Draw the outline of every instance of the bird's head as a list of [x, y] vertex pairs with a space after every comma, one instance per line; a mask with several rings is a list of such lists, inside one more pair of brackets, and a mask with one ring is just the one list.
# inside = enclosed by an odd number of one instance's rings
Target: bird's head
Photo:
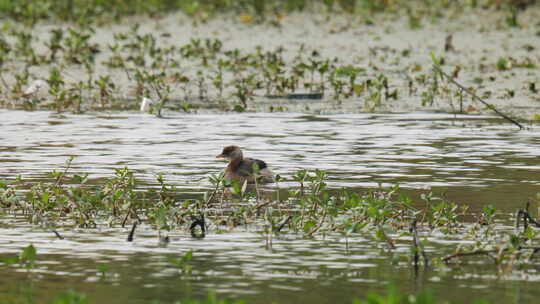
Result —
[[242, 151], [239, 146], [232, 145], [231, 146], [227, 146], [223, 148], [222, 153], [216, 156], [218, 158], [224, 158], [229, 160], [236, 159], [242, 159], [243, 156]]

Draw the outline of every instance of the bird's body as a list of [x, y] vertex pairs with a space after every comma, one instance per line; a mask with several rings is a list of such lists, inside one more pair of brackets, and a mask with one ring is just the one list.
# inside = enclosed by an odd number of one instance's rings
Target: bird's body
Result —
[[40, 79], [33, 81], [24, 91], [21, 97], [27, 98], [34, 97], [40, 90], [42, 88], [48, 85], [49, 84], [45, 81], [41, 79]]
[[274, 182], [272, 173], [265, 162], [258, 159], [248, 158], [244, 158], [241, 149], [237, 146], [228, 146], [223, 149], [222, 153], [215, 157], [228, 159], [229, 163], [226, 168], [224, 178], [229, 181], [235, 181], [241, 184], [245, 182], [252, 183], [258, 182], [259, 183], [272, 183]]

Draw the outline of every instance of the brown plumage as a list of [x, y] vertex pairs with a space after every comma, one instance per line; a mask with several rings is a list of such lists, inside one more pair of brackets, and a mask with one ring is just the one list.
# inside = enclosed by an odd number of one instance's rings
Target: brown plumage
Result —
[[[230, 181], [234, 180], [242, 185], [246, 180], [249, 183], [254, 183], [256, 178], [258, 183], [270, 183], [274, 182], [272, 173], [265, 162], [258, 159], [248, 158], [244, 158], [242, 151], [238, 146], [231, 145], [223, 148], [222, 153], [216, 156], [218, 158], [224, 158], [230, 161], [225, 170], [225, 179]], [[258, 172], [253, 169], [258, 168]]]

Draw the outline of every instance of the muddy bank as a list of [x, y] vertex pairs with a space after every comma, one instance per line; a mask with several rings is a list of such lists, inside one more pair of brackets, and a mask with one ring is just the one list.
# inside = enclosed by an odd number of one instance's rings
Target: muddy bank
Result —
[[[158, 94], [137, 82], [135, 72], [140, 69], [152, 73], [163, 73], [167, 78], [176, 73], [190, 80], [183, 83], [171, 83], [167, 96], [178, 110], [181, 104], [189, 104], [191, 109], [202, 108], [233, 110], [233, 105], [242, 103], [235, 90], [239, 75], [244, 76], [249, 71], [257, 83], [247, 92], [247, 109], [258, 111], [282, 111], [316, 113], [399, 112], [426, 110], [450, 112], [486, 113], [490, 111], [466, 95], [460, 96], [456, 86], [441, 81], [432, 99], [428, 96], [433, 85], [430, 52], [443, 59], [443, 70], [458, 77], [454, 78], [509, 114], [525, 119], [534, 119], [540, 112], [540, 97], [537, 90], [539, 74], [538, 68], [539, 24], [540, 10], [530, 9], [520, 15], [520, 27], [511, 27], [505, 24], [505, 14], [499, 11], [469, 10], [412, 26], [408, 18], [384, 20], [385, 16], [379, 16], [378, 26], [368, 25], [365, 18], [299, 13], [284, 16], [275, 25], [243, 23], [232, 17], [212, 19], [204, 23], [198, 23], [179, 12], [159, 19], [134, 17], [120, 24], [81, 30], [91, 35], [86, 43], [98, 50], [92, 57], [90, 66], [71, 62], [61, 59], [53, 62], [30, 65], [23, 55], [13, 55], [4, 65], [5, 90], [4, 107], [20, 107], [26, 100], [20, 97], [35, 79], [43, 79], [50, 83], [50, 68], [57, 67], [63, 78], [64, 83], [72, 92], [77, 90], [77, 83], [94, 83], [102, 76], [115, 86], [109, 90], [107, 104], [122, 104], [122, 108], [137, 109], [145, 89], [151, 99], [159, 100]], [[222, 75], [222, 92], [218, 92], [214, 82], [218, 60], [230, 51], [238, 51], [241, 56], [251, 56], [258, 51], [278, 52], [284, 61], [285, 75], [289, 75], [294, 65], [312, 60], [314, 50], [318, 53], [316, 59], [333, 61], [338, 66], [351, 66], [358, 70], [357, 84], [362, 84], [386, 78], [389, 89], [385, 94], [396, 92], [394, 98], [380, 98], [381, 93], [367, 86], [350, 96], [337, 95], [327, 82], [323, 100], [266, 99], [268, 89], [263, 88], [264, 79], [259, 70], [249, 66], [244, 70], [233, 67]], [[63, 28], [66, 32], [71, 26], [59, 24], [43, 24], [32, 29], [32, 46], [37, 56], [50, 57], [51, 48], [47, 46], [53, 29]], [[198, 39], [216, 41], [222, 46], [208, 57], [186, 56], [176, 51]], [[159, 56], [151, 58], [147, 51], [136, 52], [130, 44], [139, 43], [140, 48], [148, 36], [154, 50], [174, 49], [168, 57], [177, 63], [155, 67]], [[313, 78], [304, 75], [294, 92], [320, 91], [323, 81], [317, 73]], [[138, 66], [110, 67], [116, 56], [128, 60], [137, 54], [148, 62]], [[80, 89], [85, 98], [99, 105], [104, 92], [95, 84], [89, 89]], [[55, 98], [46, 85], [36, 95], [39, 105], [55, 103]], [[28, 72], [25, 81], [15, 79], [25, 66]], [[7, 35], [5, 40], [16, 45], [17, 37]], [[20, 93], [8, 91], [16, 85], [21, 86]], [[122, 35], [139, 38], [121, 40]], [[140, 25], [135, 31], [133, 24]]]

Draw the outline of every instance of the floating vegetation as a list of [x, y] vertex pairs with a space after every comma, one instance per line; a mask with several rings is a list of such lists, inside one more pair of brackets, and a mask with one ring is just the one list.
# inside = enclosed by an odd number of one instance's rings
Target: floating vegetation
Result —
[[[408, 235], [413, 236], [414, 267], [421, 265], [418, 256], [422, 256], [424, 267], [429, 267], [431, 261], [449, 263], [460, 257], [483, 255], [491, 256], [495, 263], [511, 265], [524, 258], [529, 259], [539, 251], [537, 228], [540, 224], [529, 213], [529, 204], [515, 214], [515, 228], [507, 230], [499, 226], [503, 223], [510, 221], [512, 217], [500, 214], [490, 205], [485, 206], [480, 214], [469, 213], [467, 206], [448, 201], [432, 193], [426, 193], [421, 196], [422, 202], [413, 202], [411, 198], [401, 193], [398, 186], [375, 188], [362, 193], [347, 189], [333, 189], [328, 187], [326, 171], [320, 170], [310, 171], [300, 170], [288, 179], [298, 185], [280, 192], [279, 183], [285, 179], [279, 175], [275, 177], [276, 185], [271, 188], [264, 188], [255, 184], [230, 184], [223, 179], [223, 173], [209, 178], [215, 188], [199, 199], [176, 200], [176, 186], [166, 184], [164, 175], [156, 175], [159, 189], [146, 191], [137, 190], [137, 181], [134, 173], [127, 168], [117, 169], [114, 175], [97, 185], [88, 183], [88, 175], [69, 174], [73, 159], [69, 159], [64, 170], [50, 172], [53, 181], [45, 183], [29, 184], [20, 178], [12, 182], [1, 182], [0, 187], [0, 204], [2, 213], [23, 214], [32, 223], [43, 227], [63, 240], [57, 229], [84, 228], [132, 226], [127, 241], [133, 241], [136, 237], [136, 229], [138, 222], [150, 225], [157, 231], [161, 242], [169, 243], [168, 234], [172, 231], [187, 231], [194, 237], [203, 238], [209, 233], [232, 231], [248, 226], [253, 227], [264, 235], [268, 246], [272, 247], [272, 237], [283, 233], [309, 236], [339, 233], [349, 239], [357, 235], [366, 235], [390, 249], [395, 248], [394, 241]], [[434, 253], [426, 253], [422, 244], [432, 236], [441, 234], [459, 240], [474, 240], [473, 245], [459, 245], [451, 255], [437, 257]], [[32, 254], [24, 254], [19, 261], [32, 264]], [[186, 256], [175, 264], [182, 265], [191, 258]], [[465, 218], [473, 219], [467, 222]]]

